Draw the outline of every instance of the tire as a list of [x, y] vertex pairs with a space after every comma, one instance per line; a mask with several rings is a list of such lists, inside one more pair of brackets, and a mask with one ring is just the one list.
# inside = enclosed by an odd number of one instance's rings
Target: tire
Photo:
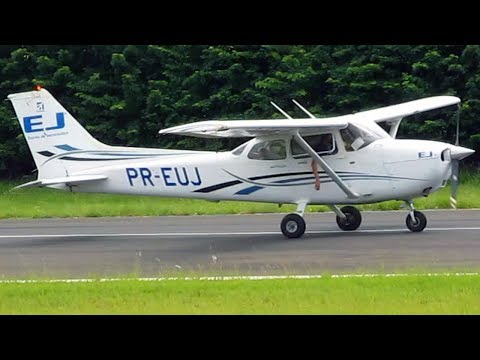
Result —
[[293, 213], [285, 216], [281, 223], [281, 230], [284, 236], [288, 238], [297, 238], [301, 237], [304, 233], [306, 229], [306, 224], [303, 218], [297, 214]]
[[337, 216], [336, 218], [337, 224], [342, 230], [347, 231], [352, 231], [357, 229], [360, 225], [362, 221], [362, 217], [360, 211], [356, 208], [352, 206], [345, 206], [340, 209], [346, 215], [346, 219], [342, 219], [341, 217]]
[[423, 231], [427, 224], [427, 221], [425, 216], [423, 213], [418, 211], [414, 211], [415, 223], [412, 220], [410, 214], [407, 215], [406, 222], [407, 227], [413, 232], [419, 232]]

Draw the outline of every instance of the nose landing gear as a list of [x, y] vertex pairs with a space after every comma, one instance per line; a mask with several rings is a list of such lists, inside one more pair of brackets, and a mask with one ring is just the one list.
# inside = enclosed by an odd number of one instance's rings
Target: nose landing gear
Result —
[[416, 211], [413, 205], [413, 201], [408, 201], [406, 202], [410, 209], [408, 216], [407, 214], [406, 223], [407, 227], [413, 232], [419, 232], [423, 231], [427, 224], [427, 220], [425, 215], [421, 212], [420, 211]]

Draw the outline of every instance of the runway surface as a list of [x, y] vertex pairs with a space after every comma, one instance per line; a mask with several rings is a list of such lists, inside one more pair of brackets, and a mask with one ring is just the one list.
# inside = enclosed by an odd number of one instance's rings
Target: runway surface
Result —
[[284, 214], [206, 216], [52, 219], [30, 220], [0, 220], [0, 277], [7, 278], [28, 277], [34, 275], [57, 277], [116, 276], [136, 273], [142, 276], [159, 276], [194, 270], [210, 274], [310, 274], [326, 272], [337, 273], [357, 271], [391, 271], [415, 268], [438, 270], [480, 270], [480, 210], [466, 210], [446, 211], [425, 211], [428, 221], [427, 228], [421, 233], [411, 233], [405, 226], [406, 211], [382, 212], [362, 212], [363, 222], [356, 232], [344, 232], [337, 227], [334, 213], [307, 213], [305, 217], [307, 224], [307, 233], [301, 239], [285, 239], [278, 228]]

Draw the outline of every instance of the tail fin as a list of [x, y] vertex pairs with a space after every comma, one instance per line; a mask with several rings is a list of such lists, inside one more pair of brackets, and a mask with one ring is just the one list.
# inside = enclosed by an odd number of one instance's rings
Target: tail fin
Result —
[[106, 150], [112, 148], [93, 138], [63, 106], [44, 88], [38, 91], [34, 91], [12, 94], [7, 97], [12, 103], [24, 135], [31, 152], [39, 173], [39, 178], [49, 178], [68, 175], [69, 170], [75, 170], [86, 166], [85, 162], [72, 162], [62, 161], [57, 155], [67, 152], [82, 152], [82, 150]]

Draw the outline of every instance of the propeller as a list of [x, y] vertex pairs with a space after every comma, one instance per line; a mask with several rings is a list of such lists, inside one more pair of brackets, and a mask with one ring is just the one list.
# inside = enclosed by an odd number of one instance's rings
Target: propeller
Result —
[[[460, 160], [458, 156], [452, 156], [452, 164], [451, 185], [451, 189], [450, 204], [453, 209], [457, 209], [457, 194], [459, 182], [459, 162]], [[459, 130], [460, 112], [461, 108], [459, 103], [457, 106], [456, 119], [456, 129], [455, 146], [458, 147], [459, 145]]]
[[457, 193], [459, 182], [459, 160], [452, 160], [452, 166], [451, 185], [451, 189], [450, 204], [453, 209], [457, 209]]

